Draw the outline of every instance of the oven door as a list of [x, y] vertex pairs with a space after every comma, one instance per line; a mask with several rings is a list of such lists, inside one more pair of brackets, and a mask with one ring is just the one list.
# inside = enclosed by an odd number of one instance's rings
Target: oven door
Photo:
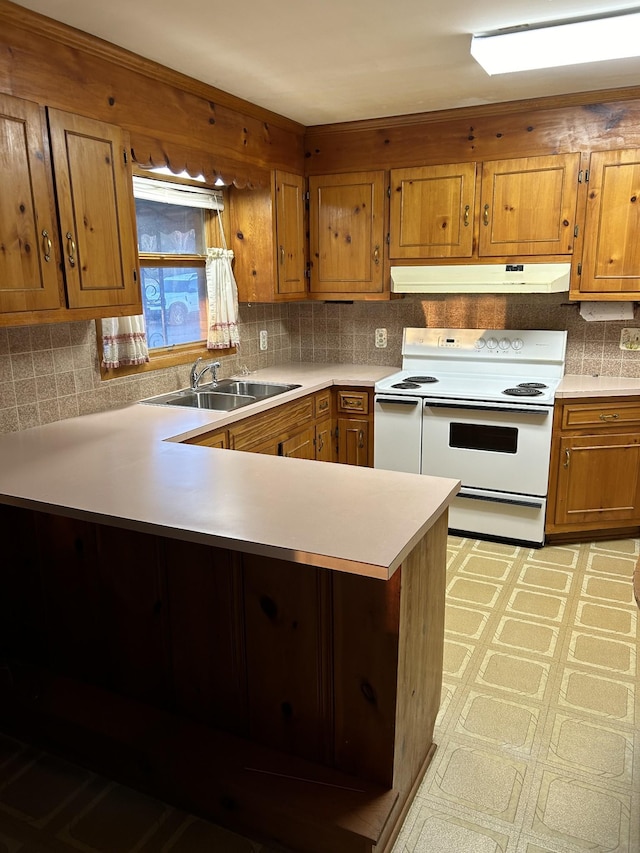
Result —
[[517, 494], [546, 496], [547, 491], [553, 407], [528, 406], [521, 404], [483, 403], [428, 399], [424, 401], [422, 444], [422, 474], [459, 478], [463, 486]]

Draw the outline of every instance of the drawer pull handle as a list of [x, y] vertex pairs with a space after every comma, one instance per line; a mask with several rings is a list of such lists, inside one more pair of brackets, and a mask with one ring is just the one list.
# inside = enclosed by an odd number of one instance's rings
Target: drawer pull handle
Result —
[[464, 212], [464, 227], [468, 227], [470, 223], [469, 219], [470, 205], [465, 205]]
[[483, 215], [483, 222], [485, 226], [489, 226], [489, 204], [485, 204], [484, 206]]
[[318, 437], [318, 448], [319, 452], [323, 452], [324, 444], [323, 440], [322, 435], [321, 433]]
[[380, 256], [379, 245], [376, 245], [374, 249], [373, 256], [373, 260], [375, 265], [379, 265], [380, 261]]
[[361, 450], [364, 446], [364, 432], [361, 428], [358, 433], [358, 446]]
[[285, 260], [285, 250], [283, 245], [281, 245], [280, 248], [280, 264], [284, 266]]
[[563, 466], [566, 470], [569, 467], [571, 450], [568, 448], [566, 449], [565, 450], [565, 461], [563, 465]]
[[611, 420], [615, 420], [619, 418], [619, 414], [615, 413], [609, 414], [601, 413], [599, 416], [600, 420], [605, 421]]

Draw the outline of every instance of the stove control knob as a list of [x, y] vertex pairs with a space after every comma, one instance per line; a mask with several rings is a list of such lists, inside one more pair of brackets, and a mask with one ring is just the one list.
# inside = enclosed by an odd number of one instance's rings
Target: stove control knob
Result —
[[523, 348], [524, 344], [524, 343], [521, 338], [517, 338], [512, 341], [512, 346], [514, 350], [519, 351]]
[[487, 340], [486, 344], [488, 349], [492, 350], [497, 348], [498, 344], [498, 340], [494, 337], [492, 337]]
[[500, 349], [505, 351], [509, 349], [511, 346], [511, 342], [508, 338], [504, 337], [499, 340], [499, 344], [498, 344]]
[[486, 343], [485, 339], [483, 338], [479, 338], [475, 341], [475, 345], [474, 345], [476, 350], [480, 350], [485, 347]]

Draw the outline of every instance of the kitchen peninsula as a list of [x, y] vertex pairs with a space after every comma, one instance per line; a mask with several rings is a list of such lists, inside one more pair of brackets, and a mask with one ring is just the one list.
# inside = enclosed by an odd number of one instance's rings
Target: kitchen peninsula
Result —
[[[234, 419], [238, 414], [135, 405], [3, 436], [0, 440], [0, 527], [9, 551], [3, 565], [0, 612], [0, 661], [9, 676], [1, 682], [0, 725], [18, 734], [42, 739], [70, 756], [230, 827], [309, 853], [388, 852], [435, 747], [431, 739], [441, 696], [447, 508], [459, 485], [453, 480], [204, 447], [181, 442]], [[295, 368], [286, 375], [301, 386], [280, 398], [290, 400], [339, 382], [372, 386], [377, 369], [338, 365], [332, 370]], [[282, 369], [262, 372], [265, 378], [282, 378]]]

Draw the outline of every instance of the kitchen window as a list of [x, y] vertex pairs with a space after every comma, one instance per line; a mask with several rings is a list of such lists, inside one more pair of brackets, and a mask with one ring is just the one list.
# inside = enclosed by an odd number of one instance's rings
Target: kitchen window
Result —
[[173, 176], [168, 180], [156, 176], [152, 178], [138, 174], [133, 180], [141, 280], [142, 301], [150, 360], [147, 364], [101, 370], [104, 378], [132, 374], [192, 361], [200, 355], [207, 356], [207, 291], [205, 269], [207, 246], [220, 245], [220, 226], [216, 218], [223, 216], [224, 198], [221, 190], [209, 188], [194, 181]]

